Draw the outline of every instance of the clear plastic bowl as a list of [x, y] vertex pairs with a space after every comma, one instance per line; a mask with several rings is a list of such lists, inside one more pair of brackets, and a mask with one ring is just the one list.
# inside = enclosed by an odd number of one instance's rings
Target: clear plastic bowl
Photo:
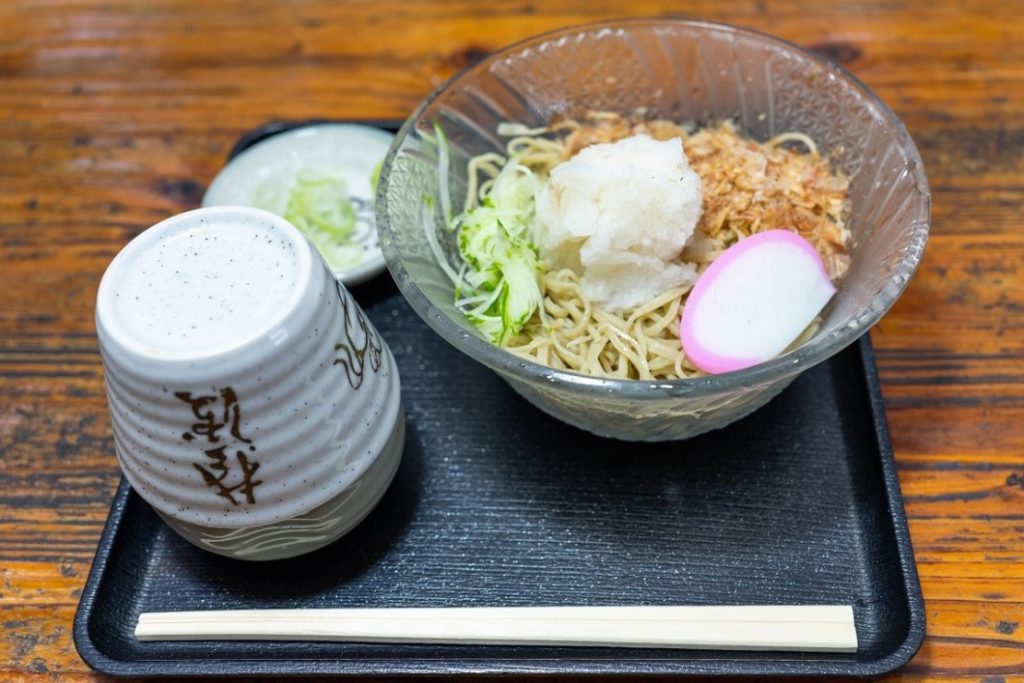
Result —
[[[921, 158], [903, 124], [867, 87], [842, 68], [785, 41], [745, 29], [707, 22], [661, 19], [620, 21], [566, 29], [532, 38], [505, 49], [461, 73], [429, 96], [401, 129], [385, 161], [377, 197], [377, 223], [386, 262], [404, 297], [430, 327], [470, 358], [495, 370], [521, 395], [555, 418], [600, 435], [627, 440], [678, 440], [727, 425], [765, 404], [802, 372], [850, 345], [880, 319], [905, 289], [919, 263], [929, 230], [930, 198]], [[453, 152], [448, 174], [454, 211], [460, 211], [468, 157], [505, 148], [495, 129], [504, 120], [540, 126], [558, 117], [581, 117], [591, 109], [627, 113], [642, 107], [652, 116], [701, 124], [733, 119], [747, 135], [763, 140], [788, 130], [809, 134], [851, 179], [849, 226], [854, 236], [851, 268], [825, 311], [821, 329], [810, 341], [791, 352], [745, 370], [687, 380], [653, 381], [602, 379], [531, 363], [485, 341], [453, 305], [453, 287], [429, 249], [423, 221], [424, 196], [439, 197], [436, 152], [430, 141], [435, 123], [443, 127]], [[438, 211], [432, 221], [443, 246], [456, 251]]]

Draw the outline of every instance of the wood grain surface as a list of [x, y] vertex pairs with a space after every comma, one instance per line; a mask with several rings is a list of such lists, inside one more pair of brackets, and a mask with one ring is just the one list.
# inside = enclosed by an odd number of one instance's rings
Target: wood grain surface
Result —
[[1024, 3], [931, 0], [851, 1], [819, 5], [801, 0], [634, 2], [494, 1], [411, 2], [111, 0], [5, 0], [0, 9], [0, 454], [0, 680], [99, 680], [77, 656], [70, 636], [73, 615], [118, 477], [92, 320], [97, 283], [106, 264], [131, 237], [169, 214], [193, 208], [240, 133], [273, 119], [405, 117], [434, 86], [487, 52], [528, 35], [580, 22], [619, 16], [692, 16], [751, 26], [817, 50], [846, 66], [876, 91], [905, 122], [923, 154], [934, 197], [932, 236], [922, 267], [906, 294], [872, 333], [927, 608], [928, 636], [917, 658], [888, 680], [1024, 681], [1024, 190]]

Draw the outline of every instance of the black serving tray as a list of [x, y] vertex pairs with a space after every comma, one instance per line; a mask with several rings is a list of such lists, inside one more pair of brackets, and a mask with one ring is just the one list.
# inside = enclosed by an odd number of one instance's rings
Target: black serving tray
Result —
[[[876, 675], [905, 665], [922, 643], [925, 617], [870, 344], [867, 337], [803, 375], [769, 405], [727, 428], [679, 443], [637, 444], [599, 438], [557, 422], [519, 397], [493, 372], [465, 357], [430, 330], [407, 305], [389, 277], [385, 275], [352, 290], [394, 353], [400, 372], [408, 426], [403, 460], [396, 478], [375, 511], [350, 534], [316, 554], [258, 565], [210, 555], [176, 536], [124, 481], [117, 492], [75, 620], [74, 637], [80, 654], [95, 670], [115, 676], [498, 674]], [[699, 650], [271, 642], [137, 642], [132, 631], [141, 612], [193, 609], [583, 605], [621, 604], [853, 604], [860, 646], [855, 654], [703, 651]], [[266, 137], [258, 130], [246, 138], [250, 143]]]

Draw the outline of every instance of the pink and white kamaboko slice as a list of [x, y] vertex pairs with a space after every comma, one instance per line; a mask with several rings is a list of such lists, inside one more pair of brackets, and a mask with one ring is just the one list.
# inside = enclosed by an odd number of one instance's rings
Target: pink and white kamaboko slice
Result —
[[680, 323], [680, 336], [686, 357], [698, 368], [708, 373], [721, 373], [743, 369], [773, 358], [786, 350], [813, 321], [836, 291], [819, 254], [811, 244], [794, 232], [781, 229], [755, 234], [734, 244], [716, 259], [702, 274], [687, 298]]

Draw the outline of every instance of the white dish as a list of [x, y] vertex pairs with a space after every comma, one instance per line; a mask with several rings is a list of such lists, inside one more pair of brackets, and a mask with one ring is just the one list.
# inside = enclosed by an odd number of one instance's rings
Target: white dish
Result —
[[203, 198], [202, 206], [256, 206], [279, 213], [283, 213], [283, 206], [258, 206], [260, 195], [267, 186], [289, 187], [301, 170], [312, 170], [337, 174], [345, 183], [356, 214], [356, 234], [352, 240], [362, 248], [363, 258], [357, 265], [331, 270], [335, 277], [346, 285], [360, 284], [383, 271], [385, 266], [379, 246], [374, 216], [374, 192], [370, 182], [374, 170], [385, 158], [394, 136], [377, 128], [360, 124], [329, 123], [304, 126], [274, 135], [251, 146], [229, 162], [214, 179]]

